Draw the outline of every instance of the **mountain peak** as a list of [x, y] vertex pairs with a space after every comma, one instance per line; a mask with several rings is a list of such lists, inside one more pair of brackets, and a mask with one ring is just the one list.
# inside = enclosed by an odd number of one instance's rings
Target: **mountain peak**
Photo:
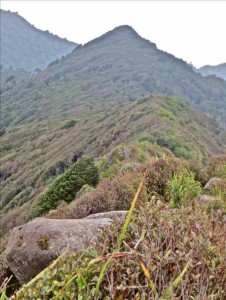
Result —
[[129, 25], [121, 25], [114, 28], [114, 29], [109, 32], [119, 31], [123, 32], [124, 31], [132, 32], [137, 34], [137, 32]]
[[147, 42], [156, 48], [156, 45], [148, 40], [145, 39], [140, 36], [131, 26], [127, 25], [120, 25], [100, 36], [90, 41], [83, 45], [83, 47], [85, 47], [99, 43], [110, 38], [116, 38], [114, 37], [118, 36], [118, 38], [124, 40], [122, 39], [133, 38], [137, 38], [143, 41]]

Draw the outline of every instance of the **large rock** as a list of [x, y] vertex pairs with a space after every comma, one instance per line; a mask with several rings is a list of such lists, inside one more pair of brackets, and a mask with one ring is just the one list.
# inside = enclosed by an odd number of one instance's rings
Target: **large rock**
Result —
[[104, 212], [100, 213], [92, 214], [86, 217], [85, 219], [96, 219], [107, 218], [114, 219], [118, 220], [116, 219], [124, 220], [128, 212], [129, 211], [112, 211], [108, 212]]
[[49, 265], [52, 261], [58, 257], [62, 250], [68, 247], [75, 251], [84, 249], [88, 243], [95, 243], [96, 240], [102, 229], [111, 224], [111, 218], [83, 219], [71, 219], [67, 220], [55, 219], [38, 218], [22, 226], [14, 228], [11, 234], [6, 251], [6, 259], [10, 268], [21, 284], [25, 283], [37, 275], [41, 271]]
[[204, 190], [211, 190], [216, 184], [216, 183], [221, 181], [222, 179], [215, 177], [213, 178], [212, 178], [208, 181], [204, 187]]
[[214, 202], [215, 201], [217, 200], [213, 197], [208, 195], [202, 194], [204, 195], [202, 195], [197, 199], [197, 203], [200, 204], [210, 204]]

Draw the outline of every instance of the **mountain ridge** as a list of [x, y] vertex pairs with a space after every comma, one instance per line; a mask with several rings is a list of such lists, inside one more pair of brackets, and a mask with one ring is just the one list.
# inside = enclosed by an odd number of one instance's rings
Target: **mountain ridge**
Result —
[[30, 24], [28, 21], [17, 13], [7, 11], [0, 9], [1, 21], [1, 64], [5, 67], [11, 67], [33, 71], [36, 69], [44, 69], [50, 62], [67, 54], [75, 48], [77, 44], [62, 38], [47, 31], [49, 30], [43, 31]]
[[[130, 26], [121, 26], [90, 42], [78, 48], [64, 57], [49, 64], [48, 68], [33, 77], [22, 85], [15, 85], [12, 90], [3, 92], [3, 122], [5, 126], [49, 118], [54, 116], [59, 118], [72, 116], [78, 114], [85, 114], [123, 103], [132, 102], [152, 93], [157, 93], [182, 97], [188, 101], [196, 108], [207, 113], [217, 121], [222, 130], [226, 127], [226, 107], [225, 103], [226, 95], [226, 85], [223, 79], [204, 77], [193, 70], [186, 62], [156, 48], [156, 45], [142, 38]], [[27, 112], [21, 111], [21, 100], [25, 105]], [[47, 107], [46, 111], [40, 110], [43, 105]]]
[[226, 80], [226, 63], [221, 63], [223, 64], [215, 65], [206, 65], [196, 70], [204, 76], [216, 76], [225, 80]]
[[[148, 143], [151, 151], [160, 151], [161, 147], [179, 157], [205, 162], [210, 155], [223, 152], [223, 146], [219, 138], [216, 123], [204, 114], [197, 111], [182, 99], [163, 95], [150, 95], [135, 103], [129, 103], [77, 118], [65, 120], [51, 121], [22, 125], [10, 129], [1, 137], [2, 143], [1, 151], [2, 155], [0, 173], [2, 182], [1, 207], [2, 213], [27, 202], [30, 198], [34, 199], [45, 187], [49, 179], [59, 174], [59, 170], [64, 171], [74, 158], [80, 154], [91, 155], [96, 158], [109, 153], [115, 147], [121, 144], [132, 144], [142, 142]], [[29, 192], [29, 196], [25, 191]]]
[[108, 31], [102, 35], [93, 39], [90, 41], [81, 46], [83, 47], [87, 47], [91, 45], [102, 41], [106, 39], [111, 37], [113, 35], [111, 34], [124, 33], [129, 33], [133, 36], [137, 38], [139, 38], [145, 40], [149, 43], [155, 46], [156, 48], [156, 45], [148, 40], [144, 38], [143, 38], [136, 32], [132, 26], [128, 25], [119, 25], [113, 29]]

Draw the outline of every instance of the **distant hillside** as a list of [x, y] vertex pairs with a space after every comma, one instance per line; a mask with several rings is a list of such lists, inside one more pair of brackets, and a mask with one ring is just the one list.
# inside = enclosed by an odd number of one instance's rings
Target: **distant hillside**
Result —
[[226, 63], [222, 63], [222, 64], [216, 66], [212, 66], [208, 65], [202, 67], [196, 70], [204, 76], [213, 75], [214, 75], [223, 79], [226, 80]]
[[47, 31], [42, 31], [37, 29], [16, 13], [13, 13], [8, 11], [0, 10], [1, 34], [1, 65], [5, 67], [12, 67], [20, 69], [24, 69], [29, 71], [33, 71], [36, 69], [43, 69], [47, 67], [50, 62], [71, 52], [76, 46], [76, 44], [52, 34]]
[[0, 70], [1, 76], [0, 85], [2, 89], [9, 89], [14, 85], [17, 83], [20, 83], [31, 76], [31, 73], [28, 72], [23, 69], [15, 69], [11, 67], [7, 68], [5, 68], [1, 66]]
[[6, 126], [46, 120], [51, 120], [85, 115], [100, 109], [104, 109], [118, 104], [132, 102], [151, 93], [159, 93], [179, 96], [187, 100], [198, 109], [207, 113], [216, 120], [220, 128], [226, 128], [226, 84], [223, 79], [204, 77], [197, 73], [184, 61], [157, 49], [156, 45], [142, 38], [130, 26], [121, 26], [82, 46], [78, 46], [73, 52], [62, 59], [54, 62], [45, 70], [23, 84], [15, 87], [10, 91], [2, 92], [2, 104], [3, 124]]
[[27, 202], [32, 203], [44, 190], [49, 183], [57, 176], [66, 170], [78, 155], [85, 154], [90, 154], [97, 158], [109, 153], [112, 149], [120, 144], [144, 143], [153, 155], [161, 153], [161, 146], [179, 157], [205, 162], [209, 156], [218, 153], [223, 153], [224, 148], [219, 139], [215, 122], [202, 113], [195, 110], [180, 98], [157, 95], [151, 95], [137, 102], [119, 106], [83, 117], [78, 117], [61, 121], [44, 122], [22, 125], [7, 130], [1, 138], [1, 165], [0, 169], [1, 187], [1, 198], [0, 215], [11, 209], [22, 205]]

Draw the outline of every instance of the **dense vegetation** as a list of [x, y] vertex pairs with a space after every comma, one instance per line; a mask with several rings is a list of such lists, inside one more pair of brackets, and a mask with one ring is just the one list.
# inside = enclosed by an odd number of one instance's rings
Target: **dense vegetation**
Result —
[[204, 76], [216, 76], [221, 78], [225, 80], [226, 80], [226, 63], [222, 63], [222, 64], [215, 66], [209, 66], [211, 65], [204, 66], [196, 70]]
[[[226, 128], [226, 85], [224, 80], [212, 77], [203, 77], [195, 72], [187, 63], [157, 49], [155, 44], [143, 39], [129, 26], [122, 26], [85, 45], [77, 47], [72, 53], [61, 59], [55, 59], [45, 71], [36, 70], [35, 75], [19, 69], [2, 68], [1, 96], [2, 104], [0, 184], [0, 223], [1, 227], [0, 264], [4, 263], [2, 259], [10, 230], [38, 216], [45, 216], [53, 218], [84, 218], [90, 214], [114, 210], [129, 210], [141, 180], [143, 186], [136, 209], [131, 219], [127, 219], [121, 232], [122, 224], [118, 223], [104, 232], [97, 246], [72, 257], [64, 257], [18, 293], [15, 299], [181, 299], [224, 300], [226, 282], [225, 273], [225, 253], [222, 228], [225, 221], [226, 197], [226, 131], [220, 130]], [[35, 38], [46, 49], [48, 39], [60, 39], [35, 29], [16, 14], [1, 11], [1, 16], [7, 15], [15, 21], [21, 22], [28, 29], [43, 36], [46, 40], [30, 37], [32, 46]], [[215, 176], [222, 178], [209, 193], [213, 201], [201, 203], [197, 201], [207, 180]], [[99, 272], [111, 253], [115, 253], [114, 261], [105, 272]], [[6, 277], [5, 266], [0, 269], [0, 279]], [[3, 32], [15, 33], [9, 26]], [[34, 68], [31, 60], [28, 66]], [[201, 111], [207, 112], [214, 120]], [[5, 283], [2, 287], [4, 298]], [[197, 111], [190, 104], [201, 110]]]
[[158, 93], [182, 97], [200, 110], [206, 112], [215, 119], [221, 128], [226, 128], [226, 84], [224, 80], [218, 78], [204, 77], [197, 73], [185, 62], [157, 49], [155, 44], [143, 39], [129, 26], [121, 26], [97, 39], [92, 41], [85, 45], [77, 47], [75, 51], [64, 58], [54, 62], [44, 71], [20, 85], [16, 85], [9, 91], [2, 91], [2, 121], [4, 126], [23, 124], [50, 120], [75, 118], [89, 114], [99, 110], [121, 104], [135, 101], [151, 93]]
[[57, 36], [52, 34], [47, 31], [42, 31], [37, 29], [16, 13], [13, 13], [9, 11], [0, 10], [1, 26], [1, 64], [5, 67], [13, 67], [17, 69], [23, 69], [34, 72], [37, 69], [41, 70], [45, 68], [54, 60], [58, 59], [72, 51], [76, 46], [76, 44], [65, 39], [62, 39]]
[[[151, 162], [145, 164], [146, 178], [138, 201], [135, 196], [134, 201], [137, 205], [130, 220], [127, 216], [128, 226], [122, 228], [122, 222], [117, 222], [105, 230], [96, 245], [71, 256], [63, 256], [36, 278], [22, 288], [12, 299], [38, 299], [42, 298], [51, 299], [142, 299], [214, 299], [223, 300], [226, 292], [225, 253], [224, 233], [223, 229], [226, 204], [226, 183], [224, 179], [226, 163], [226, 155], [213, 157], [204, 172], [197, 166], [194, 172], [194, 166], [183, 160], [165, 156], [160, 159], [153, 158]], [[215, 207], [210, 203], [202, 205], [197, 202], [197, 196], [202, 192], [200, 182], [195, 178], [201, 178], [200, 174], [207, 178], [211, 175], [222, 177], [221, 186], [211, 192], [216, 198]], [[128, 171], [122, 176], [118, 174], [122, 186], [130, 193], [137, 184], [137, 179], [141, 179], [144, 170], [134, 172]], [[119, 195], [117, 202], [122, 203], [125, 199], [125, 193], [117, 193], [119, 186], [112, 184], [110, 193]], [[178, 190], [172, 189], [176, 181], [183, 192], [180, 196], [180, 207], [175, 209], [175, 203], [178, 203]], [[68, 206], [71, 214], [68, 218], [76, 217], [76, 208], [73, 203]], [[101, 277], [100, 274], [106, 261], [109, 265]], [[161, 182], [151, 180], [156, 177], [163, 178]], [[59, 215], [65, 217], [62, 208], [59, 208]], [[108, 191], [108, 185], [103, 186], [103, 180], [101, 188]], [[92, 198], [92, 192], [86, 196]], [[214, 170], [213, 165], [219, 166]], [[137, 178], [134, 182], [132, 177]], [[100, 200], [100, 208], [102, 204]]]
[[[7, 130], [1, 138], [1, 165], [0, 169], [1, 181], [1, 202], [0, 207], [2, 215], [12, 209], [26, 204], [27, 209], [31, 210], [30, 206], [56, 177], [64, 172], [73, 163], [74, 159], [82, 154], [90, 154], [96, 157], [109, 153], [113, 148], [120, 144], [138, 143], [143, 146], [147, 145], [144, 152], [160, 155], [163, 148], [179, 157], [196, 160], [205, 163], [210, 155], [224, 152], [224, 147], [219, 140], [217, 127], [213, 121], [203, 114], [196, 111], [180, 98], [154, 95], [135, 103], [117, 107], [94, 114], [90, 117], [81, 117], [76, 120], [67, 120], [59, 122], [44, 122], [31, 125], [21, 125]], [[147, 159], [147, 154], [143, 153], [138, 161], [142, 163]]]
[[93, 160], [88, 157], [83, 157], [77, 162], [72, 165], [64, 174], [57, 178], [44, 195], [39, 198], [38, 205], [38, 215], [42, 215], [46, 213], [50, 210], [55, 208], [63, 201], [69, 203], [74, 199], [77, 192], [86, 184], [91, 186], [95, 186], [99, 181], [99, 177], [98, 168], [94, 164]]
[[15, 69], [11, 67], [9, 68], [5, 68], [1, 66], [0, 65], [1, 70], [0, 68], [1, 76], [0, 85], [2, 89], [8, 89], [12, 88], [15, 84], [20, 83], [24, 80], [28, 78], [31, 74], [28, 72], [22, 69]]

